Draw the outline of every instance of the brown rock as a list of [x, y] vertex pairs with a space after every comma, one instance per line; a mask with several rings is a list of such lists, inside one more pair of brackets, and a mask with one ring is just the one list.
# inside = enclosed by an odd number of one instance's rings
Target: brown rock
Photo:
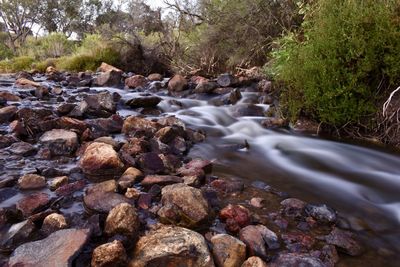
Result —
[[107, 213], [111, 210], [116, 206], [122, 203], [130, 203], [129, 199], [119, 194], [111, 192], [93, 192], [93, 193], [85, 195], [84, 197], [84, 201], [85, 207], [86, 207], [90, 210], [101, 213]]
[[178, 74], [179, 75], [175, 75], [173, 78], [172, 77], [168, 83], [168, 90], [174, 92], [179, 92], [184, 90], [187, 89], [188, 84], [185, 78], [182, 76]]
[[363, 253], [363, 249], [359, 243], [355, 240], [353, 233], [349, 232], [350, 231], [345, 231], [335, 227], [329, 235], [325, 237], [326, 242], [329, 244], [334, 245], [340, 250], [349, 255], [353, 256], [357, 256]]
[[106, 72], [111, 71], [122, 72], [120, 73], [124, 72], [122, 70], [115, 67], [111, 65], [104, 62], [103, 61], [98, 69], [99, 72]]
[[[199, 226], [202, 223], [208, 220], [210, 216], [210, 211], [209, 206], [207, 200], [203, 196], [201, 190], [188, 186], [182, 183], [165, 186], [162, 190], [162, 202], [163, 206], [158, 213], [161, 218], [167, 221], [171, 221], [179, 225], [190, 228]], [[174, 216], [173, 218], [169, 218], [167, 210], [172, 209], [179, 216]]]
[[96, 84], [99, 86], [107, 86], [112, 87], [117, 86], [121, 84], [122, 73], [118, 71], [112, 70], [104, 72], [103, 72], [98, 75], [95, 80], [95, 84]]
[[132, 186], [138, 179], [139, 178], [143, 176], [143, 173], [139, 170], [138, 169], [133, 167], [129, 167], [122, 175], [119, 179], [118, 182], [119, 186], [123, 189], [125, 189]]
[[52, 179], [50, 183], [50, 188], [51, 190], [55, 190], [60, 187], [64, 185], [68, 184], [69, 178], [68, 180], [68, 176], [60, 176]]
[[12, 267], [23, 266], [39, 266], [43, 267], [66, 266], [72, 266], [72, 262], [76, 256], [77, 256], [89, 237], [89, 230], [65, 229], [56, 232], [44, 239], [37, 241], [24, 244], [16, 249], [11, 256], [8, 262], [8, 266]]
[[181, 177], [169, 175], [148, 175], [141, 181], [141, 185], [146, 186], [150, 186], [156, 184], [161, 185], [165, 185], [177, 183], [182, 183], [183, 181]]
[[117, 153], [111, 145], [103, 143], [94, 142], [87, 147], [84, 154], [80, 160], [80, 165], [84, 173], [90, 177], [114, 177], [120, 174], [124, 166], [122, 162], [119, 158]]
[[157, 123], [150, 121], [146, 119], [135, 116], [129, 116], [124, 122], [122, 130], [123, 133], [137, 136], [138, 135], [151, 135], [155, 133], [158, 129], [158, 127]]
[[66, 196], [71, 194], [75, 192], [76, 191], [83, 189], [85, 186], [85, 182], [84, 180], [80, 180], [75, 182], [63, 185], [56, 189], [55, 192], [57, 195]]
[[195, 87], [194, 92], [195, 93], [210, 93], [219, 86], [218, 85], [218, 84], [214, 82], [201, 82]]
[[138, 161], [139, 161], [140, 168], [146, 173], [149, 174], [153, 174], [160, 173], [164, 172], [165, 168], [165, 167], [164, 163], [159, 154], [158, 154], [154, 152], [148, 152], [150, 153], [145, 153], [141, 155], [140, 156]]
[[136, 235], [140, 225], [138, 216], [134, 207], [127, 203], [121, 203], [114, 207], [109, 213], [106, 220], [105, 225], [105, 233], [111, 236], [111, 235], [120, 234], [132, 237]]
[[129, 266], [134, 267], [157, 266], [180, 266], [213, 267], [214, 264], [206, 243], [202, 235], [193, 231], [184, 228], [172, 226], [162, 226], [161, 228], [152, 231], [140, 238], [134, 250], [133, 256]]
[[13, 101], [17, 102], [21, 101], [21, 98], [18, 96], [13, 94], [13, 93], [6, 91], [0, 91], [0, 98], [2, 98], [6, 100], [7, 101]]
[[93, 251], [91, 263], [91, 267], [105, 267], [112, 266], [119, 267], [126, 266], [127, 262], [127, 257], [125, 249], [121, 241], [115, 240], [113, 242], [104, 244], [97, 247]]
[[157, 73], [153, 73], [151, 74], [146, 78], [150, 81], [161, 81], [163, 80], [163, 76], [161, 74]]
[[279, 248], [279, 244], [277, 235], [273, 232], [263, 225], [249, 225], [241, 230], [239, 234], [239, 238], [247, 245], [247, 249], [250, 255], [254, 256], [258, 256], [264, 259], [268, 258], [267, 253], [267, 249], [275, 249]]
[[255, 256], [251, 256], [253, 257], [248, 258], [242, 265], [241, 267], [267, 267], [267, 264], [260, 258]]
[[325, 267], [326, 265], [319, 259], [308, 254], [288, 253], [282, 253], [270, 263], [270, 267], [287, 267], [298, 266], [317, 267]]
[[211, 238], [211, 242], [213, 246], [212, 252], [215, 260], [216, 266], [223, 267], [240, 267], [246, 258], [246, 246], [243, 242], [238, 239], [226, 234], [217, 234]]
[[130, 88], [144, 87], [147, 83], [147, 81], [145, 77], [141, 75], [135, 75], [126, 79], [125, 80], [125, 85]]
[[52, 233], [59, 230], [64, 229], [68, 227], [68, 225], [64, 216], [60, 214], [55, 213], [49, 214], [51, 215], [46, 216], [43, 222], [42, 228], [41, 228], [46, 234]]
[[168, 126], [162, 128], [155, 133], [155, 137], [159, 139], [160, 141], [164, 143], [168, 143], [172, 141], [178, 134], [177, 130], [176, 130], [172, 127]]
[[0, 108], [0, 124], [9, 122], [14, 118], [16, 113], [18, 109], [16, 106], [5, 106], [7, 107]]
[[227, 221], [227, 230], [231, 231], [232, 232], [237, 232], [241, 228], [246, 226], [250, 224], [250, 211], [246, 208], [244, 206], [238, 205], [234, 205], [230, 204], [224, 208], [220, 211], [220, 218]]
[[72, 130], [82, 133], [88, 128], [88, 125], [83, 121], [65, 116], [60, 118], [57, 121], [57, 127], [61, 129]]
[[155, 96], [140, 96], [142, 97], [138, 97], [128, 100], [125, 104], [133, 108], [141, 108], [139, 107], [146, 108], [153, 108], [157, 106], [162, 100], [162, 98]]
[[109, 180], [94, 184], [91, 185], [86, 191], [87, 194], [90, 194], [98, 192], [106, 193], [109, 192], [116, 192], [117, 190], [117, 185], [116, 181], [112, 179], [113, 180]]
[[36, 148], [32, 145], [28, 143], [24, 142], [15, 142], [17, 143], [13, 143], [8, 149], [11, 153], [23, 156], [28, 156], [32, 155], [36, 153]]
[[139, 190], [135, 188], [127, 188], [127, 190], [125, 194], [125, 198], [126, 197], [130, 199], [136, 199], [134, 200], [138, 199], [141, 193], [140, 190]]
[[25, 190], [28, 189], [33, 189], [42, 188], [46, 186], [46, 181], [45, 177], [34, 174], [26, 174], [18, 179], [18, 184], [20, 188]]
[[52, 155], [58, 156], [65, 155], [70, 155], [77, 149], [79, 144], [78, 141], [78, 135], [74, 132], [62, 129], [54, 129], [46, 132], [40, 137], [40, 142], [46, 146], [50, 150]]
[[50, 197], [48, 194], [44, 193], [35, 193], [37, 194], [32, 194], [28, 196], [24, 197], [24, 198], [17, 202], [16, 206], [17, 210], [21, 211], [21, 212], [25, 218], [31, 215], [37, 211], [43, 208], [47, 205], [48, 205], [50, 201]]
[[1, 248], [8, 248], [13, 249], [17, 246], [28, 241], [33, 235], [36, 229], [35, 225], [32, 221], [32, 220], [29, 219], [16, 224], [14, 224], [5, 232], [3, 232], [2, 237], [0, 242]]
[[32, 89], [36, 88], [41, 87], [40, 83], [35, 82], [31, 80], [24, 78], [20, 78], [15, 81], [15, 85], [20, 88], [28, 89]]

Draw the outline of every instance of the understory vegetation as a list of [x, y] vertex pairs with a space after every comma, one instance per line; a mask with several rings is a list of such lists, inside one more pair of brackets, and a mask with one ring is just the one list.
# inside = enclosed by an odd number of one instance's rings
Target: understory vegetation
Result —
[[[0, 6], [0, 72], [11, 72], [35, 69], [43, 72], [49, 65], [61, 70], [78, 71], [95, 70], [103, 61], [127, 71], [144, 74], [155, 72], [165, 74], [178, 73], [211, 76], [224, 72], [235, 72], [241, 69], [255, 66], [264, 67], [266, 76], [274, 82], [274, 88], [280, 95], [281, 108], [285, 117], [294, 122], [300, 117], [305, 117], [336, 131], [355, 129], [358, 135], [378, 135], [380, 140], [396, 135], [400, 124], [399, 109], [393, 107], [399, 100], [393, 95], [387, 112], [382, 112], [382, 105], [393, 91], [400, 85], [400, 2], [396, 0], [358, 0], [354, 1], [326, 0], [164, 0], [165, 9], [152, 8], [146, 1], [138, 0], [112, 1], [104, 0], [8, 1], [2, 0]], [[55, 9], [63, 12], [54, 13]]]

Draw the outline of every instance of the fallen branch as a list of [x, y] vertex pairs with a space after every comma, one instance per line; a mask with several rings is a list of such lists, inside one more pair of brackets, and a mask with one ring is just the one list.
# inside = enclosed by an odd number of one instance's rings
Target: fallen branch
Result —
[[392, 98], [396, 92], [400, 90], [400, 88], [399, 86], [396, 90], [392, 91], [389, 97], [383, 105], [383, 116], [386, 117], [386, 112], [389, 106], [392, 99]]

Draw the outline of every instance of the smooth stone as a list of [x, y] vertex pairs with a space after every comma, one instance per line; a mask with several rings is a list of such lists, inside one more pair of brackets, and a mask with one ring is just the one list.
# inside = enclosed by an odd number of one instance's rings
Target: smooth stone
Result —
[[129, 87], [130, 88], [144, 87], [147, 83], [147, 81], [145, 77], [141, 75], [135, 75], [126, 79], [125, 80], [125, 86]]
[[18, 184], [19, 188], [24, 190], [31, 189], [35, 189], [42, 188], [46, 186], [46, 181], [45, 177], [39, 175], [33, 174], [26, 174], [18, 179]]
[[111, 192], [95, 192], [84, 196], [84, 203], [87, 208], [96, 212], [103, 213], [107, 213], [116, 206], [122, 203], [130, 203], [129, 199], [119, 194]]
[[109, 267], [113, 266], [118, 267], [126, 266], [128, 260], [125, 249], [121, 241], [115, 240], [110, 243], [103, 244], [95, 248], [92, 255], [91, 267]]
[[260, 258], [256, 256], [251, 256], [253, 257], [250, 257], [243, 263], [241, 267], [267, 267], [267, 264]]
[[45, 132], [40, 138], [40, 142], [50, 149], [51, 153], [56, 156], [66, 155], [70, 155], [77, 149], [79, 144], [78, 141], [78, 135], [74, 132], [62, 129], [55, 129]]
[[16, 113], [18, 109], [16, 106], [5, 106], [7, 107], [0, 108], [0, 124], [9, 122], [10, 121], [14, 118]]
[[177, 74], [169, 80], [168, 85], [168, 90], [174, 92], [179, 92], [187, 89], [188, 85], [188, 83], [186, 79], [181, 75]]
[[242, 228], [250, 224], [250, 211], [246, 208], [244, 206], [238, 205], [234, 205], [230, 204], [224, 208], [220, 211], [220, 217], [221, 219], [226, 221], [227, 223], [227, 227], [226, 225], [227, 230], [231, 231], [232, 232], [237, 232]]
[[150, 186], [155, 184], [164, 185], [172, 184], [177, 183], [182, 183], [183, 181], [183, 179], [181, 177], [169, 175], [148, 175], [140, 182], [142, 186]]
[[64, 229], [68, 227], [68, 225], [64, 216], [60, 214], [54, 213], [51, 214], [45, 217], [44, 221], [43, 219], [42, 231], [43, 231], [48, 234], [52, 233], [59, 230]]
[[307, 204], [309, 205], [306, 205], [305, 210], [306, 214], [312, 217], [321, 223], [332, 223], [336, 222], [337, 218], [336, 212], [331, 208], [324, 204], [319, 204], [315, 205], [311, 204]]
[[19, 201], [17, 202], [16, 206], [17, 210], [21, 211], [22, 215], [25, 217], [27, 217], [31, 215], [37, 211], [45, 207], [50, 201], [50, 197], [48, 194], [44, 193], [35, 193], [37, 194], [32, 194], [25, 197]]
[[139, 178], [143, 176], [143, 173], [138, 169], [133, 167], [129, 167], [122, 175], [118, 180], [118, 185], [123, 189], [125, 189], [132, 186]]
[[10, 146], [8, 148], [9, 151], [14, 154], [24, 156], [30, 156], [36, 153], [36, 148], [32, 145], [28, 143], [24, 142], [16, 142], [18, 143], [14, 143]]
[[50, 188], [51, 190], [55, 190], [64, 185], [68, 184], [69, 179], [68, 176], [60, 176], [53, 178], [50, 182]]
[[307, 254], [289, 253], [282, 253], [274, 260], [269, 264], [269, 266], [274, 267], [291, 267], [295, 266], [314, 267], [326, 267], [326, 265], [319, 259], [315, 257], [311, 256]]
[[130, 237], [134, 237], [137, 233], [140, 225], [138, 216], [135, 208], [131, 205], [127, 203], [121, 203], [114, 207], [109, 213], [106, 219], [104, 232], [110, 236], [118, 234], [125, 235]]
[[26, 220], [19, 223], [15, 224], [12, 225], [8, 230], [2, 237], [2, 240], [0, 241], [1, 247], [6, 248], [14, 248], [19, 245], [26, 242], [32, 235], [36, 229], [34, 223], [30, 220]]
[[221, 267], [240, 267], [246, 258], [246, 246], [243, 242], [236, 238], [232, 236], [225, 234], [217, 234], [211, 238], [212, 247], [212, 251], [214, 258], [216, 266]]
[[158, 128], [158, 124], [147, 119], [135, 116], [129, 116], [129, 117], [125, 119], [123, 124], [122, 131], [122, 132], [126, 134], [139, 135], [152, 135], [156, 132]]
[[257, 256], [267, 260], [268, 257], [267, 250], [271, 250], [278, 249], [280, 246], [277, 235], [272, 231], [263, 225], [250, 225], [240, 230], [239, 236], [240, 240], [244, 242], [247, 246], [248, 251], [251, 256]]

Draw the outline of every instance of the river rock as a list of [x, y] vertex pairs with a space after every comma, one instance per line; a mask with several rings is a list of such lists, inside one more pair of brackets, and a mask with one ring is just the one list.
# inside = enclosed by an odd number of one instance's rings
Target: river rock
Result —
[[264, 259], [268, 259], [267, 250], [271, 250], [278, 249], [280, 246], [277, 235], [272, 231], [263, 225], [250, 225], [240, 230], [239, 236], [240, 240], [244, 242], [247, 246], [247, 249], [250, 255], [254, 256], [258, 256]]
[[37, 194], [32, 194], [25, 197], [18, 201], [16, 205], [17, 210], [21, 212], [24, 217], [28, 217], [29, 216], [48, 205], [50, 201], [50, 197], [48, 194], [44, 193], [35, 193]]
[[96, 78], [95, 80], [95, 84], [99, 86], [103, 86], [114, 87], [119, 86], [121, 83], [122, 74], [120, 71], [112, 70], [108, 70], [108, 71], [100, 73]]
[[6, 123], [11, 121], [14, 117], [18, 109], [16, 106], [5, 106], [7, 107], [0, 108], [0, 124], [2, 123]]
[[178, 132], [174, 127], [168, 126], [162, 128], [155, 133], [155, 137], [158, 138], [159, 141], [163, 143], [168, 143], [172, 141], [178, 134]]
[[218, 85], [216, 82], [206, 81], [208, 82], [201, 82], [198, 84], [197, 85], [194, 90], [194, 93], [210, 93], [219, 86]]
[[250, 224], [250, 211], [246, 208], [244, 206], [238, 205], [234, 205], [230, 204], [224, 208], [220, 211], [220, 217], [221, 219], [226, 221], [227, 230], [231, 231], [232, 232], [237, 232], [242, 228]]
[[18, 139], [13, 136], [9, 135], [4, 135], [0, 134], [0, 149], [3, 148], [5, 148], [18, 141]]
[[[30, 133], [34, 133], [33, 134], [42, 132], [53, 128], [55, 127], [46, 127], [46, 123], [49, 119], [53, 119], [53, 113], [51, 110], [43, 108], [31, 109], [33, 108], [20, 108], [17, 112], [17, 117], [20, 122], [22, 122], [23, 127]], [[49, 126], [53, 126], [55, 125], [51, 125]], [[48, 129], [45, 128], [50, 128]]]
[[314, 267], [326, 267], [326, 265], [319, 259], [308, 254], [288, 253], [281, 253], [278, 257], [271, 262], [269, 266], [274, 267], [291, 267], [295, 266]]
[[148, 152], [150, 153], [145, 153], [141, 154], [138, 160], [140, 167], [145, 173], [150, 174], [162, 173], [165, 169], [165, 166], [162, 159], [161, 158], [157, 153], [153, 152]]
[[246, 246], [243, 242], [236, 238], [226, 234], [217, 234], [211, 238], [211, 242], [213, 246], [212, 251], [214, 258], [216, 266], [223, 267], [240, 267], [246, 258]]
[[217, 82], [219, 86], [224, 87], [230, 87], [235, 85], [239, 81], [234, 76], [228, 73], [224, 73], [226, 74], [222, 74], [217, 78]]
[[83, 189], [85, 186], [86, 185], [85, 180], [80, 180], [75, 182], [62, 185], [58, 188], [55, 191], [56, 194], [62, 196], [66, 196], [70, 195], [79, 190]]
[[262, 107], [252, 104], [237, 104], [233, 106], [230, 109], [231, 114], [235, 117], [251, 116], [262, 117], [264, 116], [264, 110]]
[[34, 89], [42, 86], [41, 85], [41, 84], [32, 80], [25, 78], [21, 78], [23, 77], [19, 78], [15, 81], [15, 86], [19, 88], [28, 89]]
[[47, 216], [46, 216], [43, 222], [42, 228], [41, 229], [47, 234], [49, 234], [59, 230], [64, 229], [68, 227], [68, 225], [64, 216], [60, 214], [54, 213], [51, 214]]
[[306, 207], [306, 203], [298, 199], [294, 198], [289, 198], [284, 200], [279, 204], [281, 204], [283, 208], [283, 212], [286, 216], [296, 218], [300, 218], [303, 216], [304, 208]]
[[134, 250], [133, 256], [129, 266], [141, 267], [150, 266], [185, 266], [208, 267], [213, 267], [214, 264], [206, 243], [202, 235], [188, 229], [172, 226], [163, 226], [158, 229], [152, 231], [140, 238]]
[[[194, 188], [181, 183], [176, 184], [165, 186], [162, 190], [162, 200], [163, 207], [157, 212], [161, 219], [182, 226], [190, 228], [199, 226], [202, 223], [207, 221], [210, 216], [210, 209], [207, 200], [204, 198], [200, 189]], [[170, 216], [171, 212], [174, 216]]]
[[162, 100], [162, 98], [155, 96], [140, 96], [142, 97], [138, 97], [128, 100], [125, 104], [133, 108], [138, 108], [142, 107], [145, 108], [152, 107], [156, 107]]
[[60, 176], [52, 179], [50, 183], [50, 188], [51, 190], [55, 190], [64, 185], [68, 184], [69, 179], [68, 176]]
[[10, 92], [6, 91], [0, 91], [0, 98], [2, 98], [6, 100], [7, 101], [13, 101], [17, 102], [21, 101], [21, 98], [18, 96]]
[[199, 173], [199, 170], [204, 172], [206, 174], [211, 173], [212, 169], [212, 162], [208, 160], [205, 160], [197, 158], [192, 160], [188, 163], [178, 170], [178, 173], [182, 175], [195, 175]]
[[90, 210], [100, 213], [107, 213], [111, 210], [116, 206], [122, 203], [129, 203], [129, 199], [119, 194], [111, 192], [103, 192], [99, 191], [101, 192], [95, 192], [88, 194], [84, 196], [84, 201], [85, 207], [86, 207]]
[[86, 193], [89, 194], [95, 193], [98, 192], [105, 193], [112, 192], [116, 192], [117, 190], [117, 184], [115, 180], [111, 179], [111, 180], [104, 181], [99, 183], [93, 184], [88, 188], [87, 187]]
[[168, 90], [172, 92], [179, 92], [184, 90], [187, 89], [188, 85], [188, 83], [186, 79], [181, 75], [178, 74], [169, 80], [168, 85]]
[[253, 257], [250, 257], [243, 263], [241, 267], [267, 267], [267, 264], [260, 258], [255, 256], [251, 256]]
[[315, 239], [311, 236], [305, 233], [299, 232], [288, 232], [283, 234], [282, 233], [281, 237], [287, 248], [290, 252], [306, 252], [310, 250], [313, 246], [315, 243]]
[[105, 92], [99, 93], [95, 95], [85, 95], [84, 100], [87, 104], [87, 110], [84, 112], [97, 116], [104, 117], [108, 117], [115, 113], [116, 111], [116, 104], [114, 101], [113, 97], [109, 91]]
[[117, 153], [111, 145], [103, 143], [95, 142], [87, 147], [80, 161], [80, 165], [84, 173], [90, 177], [113, 177], [121, 173], [124, 166], [122, 162], [119, 158]]
[[153, 73], [149, 75], [148, 75], [147, 79], [150, 81], [161, 81], [163, 80], [163, 76], [161, 74], [157, 73]]
[[44, 239], [37, 241], [24, 244], [17, 248], [10, 257], [8, 264], [10, 267], [25, 266], [39, 266], [43, 267], [66, 266], [72, 266], [72, 262], [89, 238], [89, 230], [65, 229], [56, 232]]
[[123, 189], [125, 189], [132, 186], [138, 179], [139, 178], [143, 176], [143, 173], [138, 169], [133, 167], [129, 167], [122, 175], [118, 180], [118, 185]]
[[129, 88], [133, 88], [133, 89], [138, 87], [142, 87], [146, 86], [147, 82], [146, 78], [144, 76], [140, 75], [135, 75], [126, 79], [125, 80], [125, 86], [127, 86]]
[[183, 179], [181, 177], [169, 175], [148, 175], [141, 181], [141, 185], [144, 186], [150, 186], [156, 184], [161, 185], [165, 185], [177, 183], [182, 183], [183, 181]]
[[19, 245], [25, 242], [30, 239], [36, 229], [34, 223], [30, 220], [29, 219], [16, 224], [13, 224], [8, 230], [8, 231], [3, 234], [0, 243], [2, 248], [14, 248]]
[[306, 205], [305, 210], [306, 214], [312, 217], [321, 223], [335, 223], [337, 219], [337, 216], [335, 211], [331, 208], [324, 204], [319, 204], [315, 205], [310, 204]]
[[33, 189], [42, 188], [46, 186], [46, 181], [45, 177], [39, 175], [33, 174], [26, 174], [18, 179], [18, 185], [20, 188], [24, 190], [29, 189]]
[[54, 129], [46, 132], [40, 137], [40, 142], [46, 146], [50, 150], [52, 155], [57, 156], [66, 155], [70, 155], [77, 149], [79, 144], [78, 141], [78, 135], [74, 132], [62, 129]]
[[11, 153], [18, 155], [25, 156], [29, 156], [35, 154], [37, 150], [34, 146], [28, 143], [24, 142], [15, 142], [17, 143], [13, 143], [8, 149]]
[[158, 124], [149, 120], [140, 117], [134, 116], [129, 116], [124, 122], [122, 129], [122, 133], [138, 136], [148, 135], [146, 136], [153, 135], [158, 129]]
[[127, 262], [127, 257], [125, 249], [121, 241], [115, 240], [113, 242], [104, 244], [97, 247], [93, 251], [91, 263], [91, 267], [106, 267], [110, 266], [121, 267], [126, 266]]
[[105, 233], [111, 236], [116, 234], [120, 234], [132, 237], [136, 235], [140, 225], [138, 216], [136, 211], [134, 207], [127, 203], [121, 203], [114, 207], [109, 213], [106, 220], [105, 225]]
[[68, 117], [64, 116], [64, 117], [59, 118], [56, 123], [58, 128], [67, 130], [71, 130], [75, 132], [82, 133], [88, 128], [88, 126], [86, 122], [73, 118]]
[[[120, 72], [122, 73], [123, 71], [122, 70], [111, 65], [105, 62], [102, 62], [100, 66], [98, 67], [97, 71], [100, 72], [105, 72], [113, 70], [113, 71]], [[85, 74], [84, 72], [83, 74]]]
[[334, 245], [340, 250], [347, 254], [352, 256], [356, 256], [360, 255], [363, 251], [363, 249], [359, 243], [355, 240], [353, 233], [339, 229], [339, 228], [335, 227], [330, 234], [325, 237], [326, 242], [329, 244]]

